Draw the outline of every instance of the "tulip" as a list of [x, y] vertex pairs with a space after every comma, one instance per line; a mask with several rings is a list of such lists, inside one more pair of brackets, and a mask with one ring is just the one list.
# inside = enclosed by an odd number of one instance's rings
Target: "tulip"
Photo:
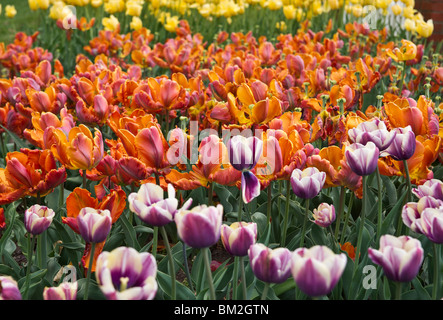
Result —
[[221, 227], [221, 239], [224, 247], [230, 255], [237, 256], [241, 257], [242, 256], [247, 256], [249, 247], [255, 243], [257, 238], [257, 227], [256, 223], [238, 222], [233, 222], [230, 226], [223, 224]]
[[140, 253], [131, 247], [119, 247], [109, 252], [105, 251], [100, 254], [97, 260], [96, 277], [99, 287], [108, 300], [151, 300], [155, 297], [158, 286], [156, 281], [157, 267], [156, 261], [150, 253], [144, 252]]
[[371, 248], [368, 249], [369, 258], [378, 265], [382, 266], [384, 273], [388, 279], [397, 282], [410, 282], [417, 275], [423, 261], [424, 256], [424, 252], [422, 247], [420, 241], [409, 236], [404, 236], [396, 237], [392, 235], [383, 235], [380, 239], [380, 246], [379, 250]]
[[346, 255], [344, 253], [336, 254], [326, 246], [317, 245], [308, 249], [306, 248], [297, 248], [292, 254], [291, 272], [296, 283], [300, 290], [311, 297], [319, 297], [329, 294], [337, 284], [345, 268], [347, 261]]
[[262, 300], [266, 299], [267, 291], [270, 283], [282, 283], [289, 278], [291, 271], [291, 252], [286, 248], [282, 247], [271, 249], [260, 243], [256, 243], [249, 248], [248, 254], [250, 262], [250, 265], [255, 276], [266, 284], [265, 288], [262, 295]]
[[391, 156], [395, 160], [399, 161], [403, 160], [407, 160], [412, 157], [415, 151], [416, 146], [415, 135], [410, 125], [406, 126], [408, 127], [402, 128], [395, 128], [394, 130], [397, 132], [395, 137], [389, 147], [381, 154], [385, 154]]
[[177, 231], [181, 240], [191, 247], [196, 248], [207, 248], [217, 243], [220, 238], [223, 212], [223, 206], [219, 204], [216, 206], [209, 206], [203, 205], [197, 206], [189, 210], [184, 209], [178, 211], [175, 215], [174, 220], [177, 226]]
[[355, 143], [359, 143], [364, 145], [369, 141], [373, 142], [380, 151], [385, 150], [391, 143], [395, 137], [397, 131], [388, 131], [385, 123], [377, 118], [373, 120], [360, 123], [357, 127], [349, 129], [348, 134], [349, 138]]
[[313, 198], [318, 195], [322, 188], [325, 182], [326, 176], [326, 172], [320, 172], [317, 168], [313, 167], [309, 167], [303, 170], [298, 169], [294, 169], [291, 175], [290, 180], [293, 192], [299, 197], [305, 199], [309, 199]]
[[427, 196], [431, 196], [436, 199], [443, 200], [443, 183], [441, 180], [435, 179], [429, 179], [431, 180], [427, 180], [424, 184], [417, 186], [417, 188], [412, 189], [412, 193], [416, 195], [419, 199], [420, 198]]
[[22, 296], [18, 287], [17, 283], [12, 277], [8, 276], [0, 276], [0, 300], [22, 300]]
[[321, 203], [318, 207], [318, 208], [313, 210], [313, 213], [314, 223], [322, 227], [326, 228], [330, 226], [335, 220], [336, 216], [335, 211], [335, 207], [326, 203]]
[[50, 225], [56, 213], [51, 209], [45, 206], [41, 206], [37, 204], [32, 206], [25, 211], [24, 220], [25, 227], [27, 231], [33, 235], [38, 235], [45, 231]]
[[44, 300], [76, 300], [77, 295], [78, 283], [76, 282], [70, 282], [64, 281], [57, 287], [45, 287], [43, 292], [43, 296]]
[[404, 205], [402, 209], [402, 220], [404, 224], [408, 227], [414, 232], [421, 233], [422, 228], [420, 227], [422, 222], [421, 218], [423, 213], [425, 209], [429, 208], [436, 209], [443, 207], [443, 201], [435, 198], [431, 196], [423, 196], [416, 202], [409, 202]]
[[345, 154], [346, 160], [348, 164], [353, 171], [360, 176], [366, 176], [372, 174], [376, 170], [378, 162], [378, 158], [380, 154], [379, 150], [373, 142], [369, 141], [365, 145], [358, 143], [354, 143], [350, 145], [346, 148]]
[[106, 209], [102, 210], [89, 207], [84, 207], [86, 208], [81, 209], [77, 218], [78, 229], [82, 237], [86, 242], [91, 243], [99, 243], [105, 240], [109, 233], [112, 225], [112, 220], [110, 211]]

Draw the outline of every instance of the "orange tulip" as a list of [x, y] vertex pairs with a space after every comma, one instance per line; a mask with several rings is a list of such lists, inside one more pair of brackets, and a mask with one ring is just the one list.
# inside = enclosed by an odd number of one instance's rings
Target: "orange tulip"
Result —
[[415, 58], [417, 54], [417, 46], [412, 42], [408, 40], [402, 38], [401, 43], [402, 43], [401, 47], [397, 47], [392, 50], [388, 49], [387, 49], [386, 53], [393, 59], [396, 61], [406, 61], [411, 60]]

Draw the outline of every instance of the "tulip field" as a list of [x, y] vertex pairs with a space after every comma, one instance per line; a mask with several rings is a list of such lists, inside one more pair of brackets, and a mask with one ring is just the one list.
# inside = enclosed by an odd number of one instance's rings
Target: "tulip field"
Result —
[[245, 301], [298, 300], [439, 300], [443, 299], [443, 71], [442, 42], [432, 40], [434, 24], [414, 8], [414, 0], [171, 0], [1, 0], [0, 21], [0, 300], [156, 300]]

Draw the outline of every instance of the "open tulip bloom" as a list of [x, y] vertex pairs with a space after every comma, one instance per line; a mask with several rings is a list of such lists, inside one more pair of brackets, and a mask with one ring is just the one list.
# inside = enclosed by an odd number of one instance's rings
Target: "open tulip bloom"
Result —
[[393, 130], [392, 131], [388, 131], [385, 123], [379, 119], [376, 118], [372, 120], [360, 123], [357, 127], [348, 130], [348, 135], [351, 140], [355, 143], [359, 143], [364, 145], [368, 142], [373, 142], [380, 151], [382, 151], [389, 147], [396, 135], [397, 131]]
[[361, 176], [366, 176], [371, 174], [376, 170], [380, 153], [378, 148], [374, 143], [370, 141], [364, 145], [359, 143], [354, 143], [348, 146], [345, 152], [346, 160], [348, 164], [352, 171]]

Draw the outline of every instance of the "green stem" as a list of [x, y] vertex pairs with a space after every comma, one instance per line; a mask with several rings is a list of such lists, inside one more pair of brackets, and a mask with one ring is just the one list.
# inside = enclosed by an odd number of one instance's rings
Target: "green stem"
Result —
[[189, 269], [188, 261], [186, 251], [186, 245], [183, 241], [182, 243], [183, 249], [183, 255], [185, 271], [190, 290], [193, 291], [194, 291], [193, 284], [192, 285], [192, 280]]
[[86, 189], [87, 181], [86, 175], [86, 171], [84, 169], [83, 172], [83, 181], [82, 188], [85, 189]]
[[208, 206], [212, 206], [213, 204], [213, 182], [211, 182], [209, 183], [208, 194]]
[[304, 242], [306, 230], [306, 228], [308, 217], [309, 211], [310, 199], [306, 199], [305, 213], [302, 230], [301, 238], [299, 247], [303, 247], [304, 246]]
[[401, 300], [402, 288], [402, 284], [401, 282], [397, 282], [395, 283], [396, 289], [395, 300]]
[[286, 194], [286, 201], [285, 212], [283, 230], [282, 229], [283, 232], [281, 242], [281, 246], [284, 247], [285, 245], [287, 233], [288, 224], [289, 214], [290, 193], [290, 191], [291, 185], [289, 180], [287, 181]]
[[267, 299], [267, 295], [270, 285], [270, 283], [266, 282], [262, 293], [261, 300], [265, 300]]
[[344, 186], [341, 186], [340, 191], [339, 208], [337, 217], [336, 222], [334, 237], [335, 237], [336, 241], [338, 240], [338, 236], [340, 228], [342, 217], [343, 217], [344, 209], [346, 194], [346, 190]]
[[211, 249], [207, 248], [203, 248], [205, 266], [206, 270], [206, 274], [207, 280], [209, 287], [210, 298], [211, 300], [215, 300], [216, 299], [214, 286], [213, 283], [212, 274], [210, 265], [209, 256], [210, 252], [208, 251]]
[[272, 200], [272, 182], [271, 182], [268, 187], [267, 190], [267, 224], [269, 224], [271, 219]]
[[245, 272], [244, 261], [244, 257], [240, 257], [239, 260], [240, 267], [241, 273], [241, 278], [243, 293], [243, 299], [246, 300], [247, 300], [247, 292], [246, 279]]
[[435, 300], [439, 299], [438, 291], [440, 284], [439, 276], [440, 270], [440, 250], [439, 246], [437, 243], [433, 243], [434, 259], [434, 277], [433, 286], [432, 299]]
[[376, 173], [377, 177], [378, 191], [378, 213], [377, 228], [377, 232], [376, 243], [378, 243], [381, 235], [381, 230], [383, 217], [382, 212], [382, 183], [380, 171], [378, 166], [377, 165]]
[[60, 185], [59, 190], [60, 188], [59, 193], [59, 210], [63, 207], [64, 201], [64, 183], [63, 181]]
[[172, 300], [176, 300], [176, 287], [175, 266], [173, 258], [173, 257], [169, 243], [166, 230], [164, 226], [162, 226], [161, 228], [160, 226], [161, 233], [165, 244], [170, 266], [171, 286], [171, 298]]
[[238, 215], [237, 220], [240, 222], [242, 219], [242, 214], [243, 200], [241, 190], [240, 191], [238, 206]]
[[87, 272], [86, 285], [85, 289], [84, 300], [88, 300], [89, 287], [91, 274], [93, 272], [91, 272], [93, 264], [95, 249], [95, 245], [96, 245], [93, 241], [91, 244], [91, 253], [90, 257], [88, 270]]
[[31, 234], [28, 234], [28, 259], [26, 277], [26, 281], [24, 294], [25, 300], [27, 300], [29, 295], [30, 279], [30, 273], [32, 265], [32, 259], [35, 243], [35, 238], [33, 235], [31, 241]]
[[154, 230], [153, 239], [152, 254], [156, 260], [157, 253], [158, 241], [158, 227], [156, 226], [153, 227]]
[[408, 190], [408, 194], [407, 195], [406, 201], [409, 202], [411, 201], [412, 187], [411, 182], [407, 160], [403, 160], [403, 163], [406, 176], [406, 181]]
[[239, 257], [237, 256], [235, 257], [234, 258], [234, 266], [232, 282], [233, 292], [232, 296], [232, 300], [236, 300], [237, 298], [238, 279], [239, 260]]
[[356, 251], [354, 269], [354, 275], [358, 267], [359, 261], [362, 242], [362, 238], [365, 220], [366, 210], [367, 188], [367, 176], [362, 176], [363, 194], [362, 208], [360, 218], [360, 222], [358, 234]]
[[346, 231], [346, 229], [348, 225], [349, 219], [351, 214], [354, 197], [354, 193], [352, 192], [350, 196], [350, 198], [346, 214], [343, 228], [340, 240], [340, 243], [343, 244], [345, 239]]

